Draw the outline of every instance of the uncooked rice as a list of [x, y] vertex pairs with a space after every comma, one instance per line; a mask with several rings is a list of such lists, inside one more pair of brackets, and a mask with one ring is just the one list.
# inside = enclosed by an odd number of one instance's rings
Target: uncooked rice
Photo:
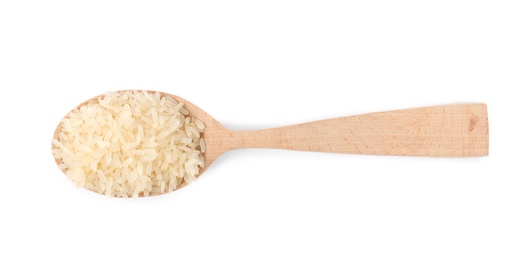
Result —
[[183, 104], [168, 96], [144, 91], [125, 91], [108, 93], [70, 112], [62, 121], [58, 139], [53, 139], [53, 156], [60, 161], [59, 168], [66, 171], [66, 176], [78, 186], [109, 196], [136, 198], [140, 195], [145, 196], [173, 191], [184, 181], [189, 182], [194, 181], [204, 163], [205, 142], [203, 138], [204, 124], [197, 119], [190, 116]]

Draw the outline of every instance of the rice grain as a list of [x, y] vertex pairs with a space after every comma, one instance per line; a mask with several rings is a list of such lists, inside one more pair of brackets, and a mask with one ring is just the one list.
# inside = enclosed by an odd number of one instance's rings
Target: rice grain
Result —
[[60, 161], [59, 168], [65, 170], [67, 175], [76, 185], [108, 196], [131, 197], [145, 196], [172, 191], [178, 187], [184, 180], [188, 182], [195, 180], [200, 168], [204, 165], [203, 154], [206, 150], [203, 137], [204, 124], [191, 116], [183, 104], [168, 96], [161, 96], [159, 92], [151, 93], [144, 91], [124, 91], [108, 93], [70, 112], [61, 122], [62, 127], [56, 138], [52, 140], [54, 157]]

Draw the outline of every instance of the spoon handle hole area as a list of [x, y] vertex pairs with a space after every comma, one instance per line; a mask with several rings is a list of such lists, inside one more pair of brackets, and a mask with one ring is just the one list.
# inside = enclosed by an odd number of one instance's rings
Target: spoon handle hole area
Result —
[[247, 131], [232, 131], [228, 149], [253, 148], [269, 148], [306, 151], [354, 154], [385, 155], [442, 157], [472, 157], [488, 155], [489, 138], [487, 108], [485, 104], [458, 104], [383, 112], [344, 117], [270, 129]]

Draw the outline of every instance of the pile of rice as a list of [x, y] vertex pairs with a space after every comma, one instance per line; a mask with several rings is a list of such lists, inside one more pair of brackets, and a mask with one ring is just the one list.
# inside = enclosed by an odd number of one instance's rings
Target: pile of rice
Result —
[[190, 116], [183, 104], [170, 97], [145, 91], [125, 91], [108, 93], [70, 112], [62, 121], [58, 138], [53, 140], [53, 156], [60, 161], [59, 168], [66, 171], [66, 175], [78, 186], [109, 196], [124, 197], [136, 197], [173, 191], [184, 181], [189, 182], [194, 181], [204, 163], [203, 153], [205, 152], [204, 140], [202, 136], [205, 127], [202, 122]]

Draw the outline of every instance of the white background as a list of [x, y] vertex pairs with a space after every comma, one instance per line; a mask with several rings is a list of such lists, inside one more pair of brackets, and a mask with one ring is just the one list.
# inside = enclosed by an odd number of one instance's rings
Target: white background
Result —
[[[0, 1], [0, 62], [2, 161], [0, 200], [0, 259], [176, 259], [526, 259], [526, 122], [523, 90], [526, 85], [526, 5], [524, 1], [288, 1], [9, 1]], [[489, 157], [466, 159], [439, 159], [344, 155], [268, 150], [240, 150], [223, 155], [197, 182], [177, 192], [158, 197], [135, 200], [111, 199], [75, 188], [56, 167], [50, 151], [50, 142], [55, 126], [69, 110], [88, 98], [112, 90], [137, 88], [169, 92], [190, 100], [232, 129], [256, 129], [369, 112], [462, 102], [486, 102], [489, 108], [491, 149]]]

